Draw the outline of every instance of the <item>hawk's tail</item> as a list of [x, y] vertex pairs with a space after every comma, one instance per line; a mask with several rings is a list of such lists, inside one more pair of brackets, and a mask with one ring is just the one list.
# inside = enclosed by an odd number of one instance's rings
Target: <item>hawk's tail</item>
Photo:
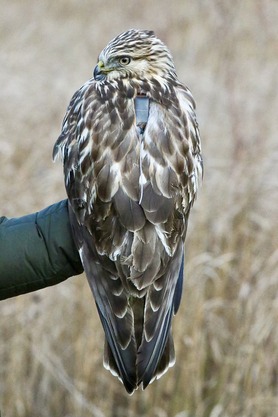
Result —
[[[172, 295], [168, 301], [168, 310], [164, 316], [160, 317], [154, 313], [154, 322], [157, 320], [152, 338], [148, 338], [148, 314], [146, 316], [146, 311], [147, 295], [143, 298], [135, 298], [132, 303], [132, 307], [134, 320], [134, 335], [137, 347], [134, 358], [134, 344], [130, 344], [125, 350], [119, 349], [119, 346], [115, 345], [115, 340], [111, 339], [109, 329], [104, 327], [105, 332], [107, 339], [105, 343], [104, 362], [104, 366], [108, 369], [122, 381], [128, 393], [130, 394], [142, 384], [144, 390], [153, 380], [160, 378], [175, 362], [175, 353], [171, 326], [173, 315], [177, 312], [180, 302], [183, 283], [183, 271], [184, 265], [178, 260], [180, 267], [178, 278], [174, 289]], [[149, 320], [151, 323], [153, 316]], [[171, 271], [166, 272], [171, 274]], [[133, 337], [132, 342], [135, 342]]]
[[[134, 357], [132, 346], [129, 346], [126, 350], [122, 350], [119, 352], [118, 346], [115, 346], [113, 339], [105, 338], [104, 355], [104, 367], [109, 370], [113, 375], [118, 377], [124, 385], [127, 392], [131, 394], [142, 384], [144, 390], [150, 382], [161, 377], [175, 362], [175, 353], [171, 329], [167, 332], [163, 333], [162, 341], [158, 344], [152, 343], [143, 343], [137, 354]], [[112, 344], [112, 348], [110, 347], [110, 343]], [[106, 335], [107, 337], [107, 331], [105, 331]]]

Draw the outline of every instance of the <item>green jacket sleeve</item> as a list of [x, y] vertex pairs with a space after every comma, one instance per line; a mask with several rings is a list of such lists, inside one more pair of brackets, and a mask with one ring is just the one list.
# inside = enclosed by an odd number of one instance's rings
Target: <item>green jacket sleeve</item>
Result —
[[60, 282], [71, 276], [79, 274], [83, 271], [78, 252], [74, 244], [69, 223], [67, 199], [49, 207], [37, 213], [31, 214], [23, 217], [8, 219], [4, 217], [0, 218], [0, 300], [40, 289]]

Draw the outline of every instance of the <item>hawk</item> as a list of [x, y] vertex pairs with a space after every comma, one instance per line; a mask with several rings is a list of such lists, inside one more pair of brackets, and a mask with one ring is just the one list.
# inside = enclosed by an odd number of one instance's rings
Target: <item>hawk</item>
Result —
[[171, 53], [166, 46], [155, 35], [153, 31], [131, 29], [117, 36], [100, 53], [93, 77], [73, 95], [64, 118], [61, 133], [54, 147], [53, 157], [61, 156], [64, 166], [65, 185], [69, 202], [69, 213], [74, 237], [105, 333], [104, 366], [121, 380], [127, 392], [131, 393], [141, 385], [143, 389], [151, 382], [166, 372], [176, 362], [171, 328], [173, 315], [178, 311], [182, 292], [184, 243], [189, 213], [195, 199], [202, 172], [202, 163], [199, 132], [195, 112], [195, 105], [191, 92], [178, 81]]

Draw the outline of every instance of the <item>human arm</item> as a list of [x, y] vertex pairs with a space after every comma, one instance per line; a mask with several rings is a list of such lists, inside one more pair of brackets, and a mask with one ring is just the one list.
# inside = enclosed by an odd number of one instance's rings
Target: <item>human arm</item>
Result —
[[8, 219], [4, 217], [0, 218], [0, 300], [33, 291], [62, 282], [70, 276], [77, 275], [83, 272], [83, 268], [76, 248], [73, 241], [68, 215], [68, 207], [67, 199], [46, 208], [42, 211], [18, 218], [14, 218]]

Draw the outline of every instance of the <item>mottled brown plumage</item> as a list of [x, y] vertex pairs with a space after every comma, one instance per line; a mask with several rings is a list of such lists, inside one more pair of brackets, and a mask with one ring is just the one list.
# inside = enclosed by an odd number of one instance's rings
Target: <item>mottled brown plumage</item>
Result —
[[[74, 94], [64, 119], [62, 132], [54, 147], [54, 158], [61, 153], [64, 163], [65, 181], [70, 207], [70, 215], [74, 236], [96, 303], [106, 337], [104, 359], [104, 365], [123, 382], [127, 391], [131, 393], [141, 384], [145, 387], [154, 379], [162, 375], [174, 362], [175, 357], [171, 332], [171, 321], [179, 306], [182, 288], [183, 266], [183, 248], [189, 212], [195, 198], [199, 181], [202, 175], [202, 163], [198, 127], [195, 115], [195, 105], [190, 91], [178, 81], [172, 58], [166, 46], [150, 31], [130, 30], [113, 39], [101, 53], [92, 78]], [[139, 114], [137, 97], [148, 98], [143, 104], [148, 107]]]

